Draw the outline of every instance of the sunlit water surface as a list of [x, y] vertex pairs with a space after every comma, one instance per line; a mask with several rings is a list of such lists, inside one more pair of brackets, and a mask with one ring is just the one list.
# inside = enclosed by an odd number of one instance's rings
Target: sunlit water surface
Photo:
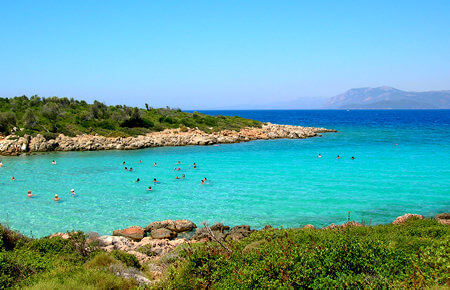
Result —
[[[41, 236], [56, 232], [71, 230], [95, 231], [105, 235], [116, 229], [136, 225], [144, 226], [151, 221], [167, 219], [190, 219], [197, 223], [219, 221], [229, 225], [248, 224], [258, 229], [268, 224], [276, 226], [295, 227], [310, 223], [316, 226], [346, 222], [349, 212], [351, 219], [373, 224], [390, 222], [397, 216], [410, 212], [429, 216], [450, 210], [450, 111], [219, 111], [211, 114], [237, 115], [275, 123], [328, 127], [338, 129], [338, 133], [325, 134], [321, 137], [301, 140], [274, 140], [225, 145], [154, 148], [133, 151], [71, 152], [15, 157], [3, 157], [4, 168], [0, 168], [0, 221], [26, 234]], [[135, 170], [131, 172], [123, 170], [122, 161]], [[26, 190], [33, 190], [35, 198], [27, 198]], [[177, 160], [181, 161], [181, 171], [174, 171]], [[61, 202], [53, 202], [53, 194], [59, 194]], [[77, 197], [71, 197], [69, 191], [73, 188], [77, 192]], [[199, 184], [203, 176], [208, 178], [207, 184]], [[183, 174], [187, 175], [184, 180], [175, 180]], [[153, 184], [153, 178], [157, 178], [161, 183]], [[197, 170], [191, 166], [195, 161], [198, 165]], [[153, 191], [147, 191], [148, 186], [152, 186]], [[316, 158], [320, 152], [324, 158]], [[9, 181], [14, 175], [17, 181]], [[56, 159], [56, 166], [50, 163]]]

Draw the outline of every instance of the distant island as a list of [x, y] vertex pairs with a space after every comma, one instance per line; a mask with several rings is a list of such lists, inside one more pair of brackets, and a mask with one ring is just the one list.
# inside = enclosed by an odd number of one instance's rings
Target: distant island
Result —
[[450, 109], [450, 90], [419, 92], [411, 92], [399, 90], [388, 86], [381, 86], [383, 87], [372, 88], [368, 87], [351, 89], [328, 100], [324, 106], [327, 109]]

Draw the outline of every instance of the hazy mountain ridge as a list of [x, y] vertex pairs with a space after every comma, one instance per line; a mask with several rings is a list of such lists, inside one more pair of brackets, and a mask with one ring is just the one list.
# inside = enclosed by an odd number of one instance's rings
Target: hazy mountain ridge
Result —
[[450, 90], [419, 92], [411, 92], [399, 90], [391, 87], [383, 86], [382, 87], [372, 88], [359, 88], [351, 89], [341, 94], [331, 98], [325, 105], [325, 108], [334, 109], [450, 109]]

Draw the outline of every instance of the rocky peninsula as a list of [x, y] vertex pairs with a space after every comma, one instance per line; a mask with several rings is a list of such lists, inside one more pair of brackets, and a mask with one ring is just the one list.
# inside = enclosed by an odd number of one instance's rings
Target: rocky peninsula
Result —
[[251, 141], [256, 140], [281, 139], [281, 138], [294, 139], [301, 139], [320, 136], [320, 133], [333, 132], [338, 132], [334, 130], [322, 128], [272, 124], [270, 123], [265, 123], [260, 127], [247, 127], [238, 131], [230, 130], [224, 130], [212, 133], [208, 133], [197, 128], [173, 129], [166, 129], [162, 131], [149, 133], [135, 137], [108, 137], [97, 135], [82, 135], [71, 137], [61, 134], [54, 139], [46, 139], [40, 133], [35, 136], [27, 135], [20, 137], [16, 135], [9, 135], [3, 138], [0, 137], [0, 155], [17, 155], [38, 152], [65, 151], [85, 151], [108, 150], [132, 150], [152, 147], [173, 146], [202, 145], [225, 144]]

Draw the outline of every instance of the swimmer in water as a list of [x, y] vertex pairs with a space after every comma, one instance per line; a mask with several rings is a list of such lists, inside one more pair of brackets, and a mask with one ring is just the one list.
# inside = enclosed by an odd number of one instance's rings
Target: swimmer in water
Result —
[[336, 159], [340, 159], [341, 158], [340, 155], [337, 155]]
[[158, 182], [156, 178], [154, 178], [153, 181], [154, 183], [158, 183], [159, 181]]
[[150, 191], [152, 190], [151, 186], [149, 186], [147, 190]]
[[54, 159], [52, 162], [53, 165], [56, 165], [56, 161]]
[[126, 163], [124, 160], [122, 164], [125, 165]]
[[74, 190], [75, 189], [71, 189], [70, 194], [71, 192], [71, 196], [75, 196], [76, 194]]
[[3, 167], [3, 164], [1, 160], [0, 163], [0, 167]]
[[138, 161], [141, 163], [142, 163], [142, 160]]
[[140, 180], [140, 178], [137, 178], [136, 182], [139, 182]]
[[178, 164], [181, 164], [181, 161], [178, 161]]
[[133, 169], [134, 168], [130, 167], [129, 171], [133, 171]]
[[202, 178], [201, 183], [202, 184], [204, 184], [204, 180]]
[[176, 179], [180, 179], [177, 175], [175, 178]]
[[56, 193], [53, 200], [55, 201], [59, 201], [60, 199]]
[[157, 163], [155, 161], [153, 165], [154, 165], [155, 168], [157, 165]]
[[177, 170], [180, 171], [181, 169], [179, 166]]
[[318, 154], [318, 158], [322, 158], [322, 155], [320, 154]]
[[11, 179], [11, 181], [15, 181], [16, 180], [14, 176], [12, 176]]
[[126, 167], [124, 167], [124, 170], [128, 170], [128, 168]]
[[351, 159], [354, 160], [355, 160], [355, 157], [352, 156]]
[[205, 176], [203, 180], [206, 182], [207, 180], [207, 178]]
[[193, 168], [196, 169], [197, 167], [195, 164]]
[[182, 178], [184, 179], [185, 178], [185, 174], [182, 174]]
[[34, 196], [31, 192], [31, 190], [28, 190], [27, 194], [27, 198], [28, 197], [30, 198]]

